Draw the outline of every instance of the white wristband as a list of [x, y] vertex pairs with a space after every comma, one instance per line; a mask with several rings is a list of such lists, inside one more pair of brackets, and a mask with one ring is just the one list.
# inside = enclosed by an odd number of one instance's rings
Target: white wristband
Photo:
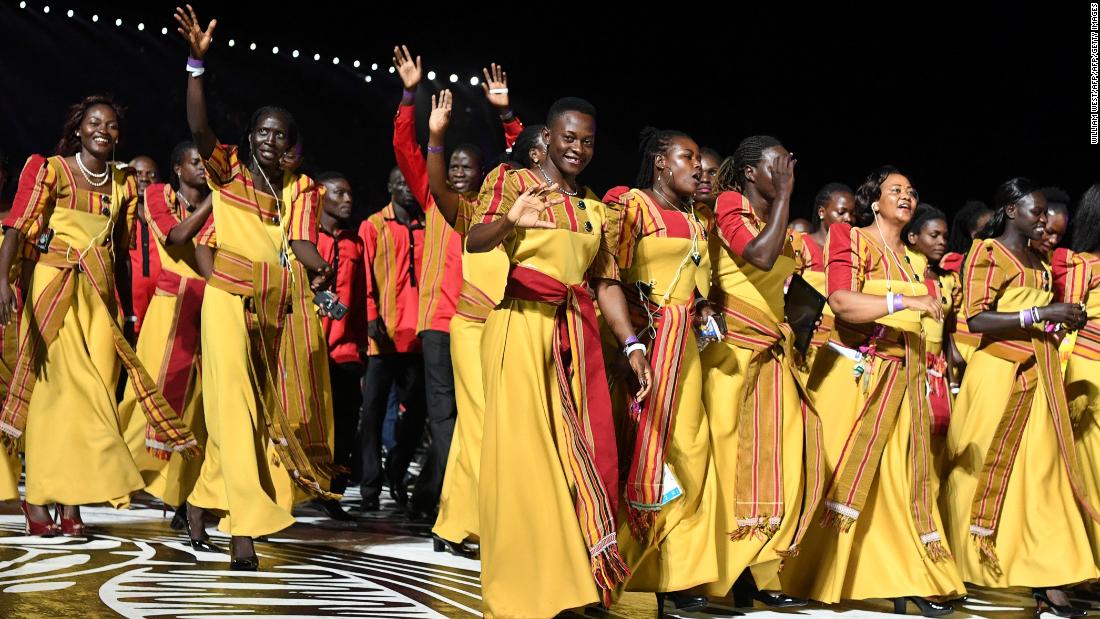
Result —
[[636, 350], [639, 350], [645, 353], [647, 348], [645, 344], [639, 343], [633, 343], [625, 347], [623, 352], [625, 356], [629, 357], [632, 352]]
[[199, 77], [203, 75], [205, 71], [205, 67], [193, 67], [189, 65], [186, 68], [187, 72], [189, 73], [191, 77]]
[[489, 94], [508, 94], [509, 90], [506, 86], [501, 88], [493, 88], [489, 89]]
[[894, 312], [894, 293], [888, 292], [886, 295], [886, 300], [888, 315], [892, 315]]

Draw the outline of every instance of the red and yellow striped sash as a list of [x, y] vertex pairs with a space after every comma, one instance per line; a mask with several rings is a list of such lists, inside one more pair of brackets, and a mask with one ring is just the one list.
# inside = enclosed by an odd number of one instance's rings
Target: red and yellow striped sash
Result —
[[983, 347], [983, 351], [1016, 364], [1016, 375], [1009, 400], [996, 429], [993, 440], [985, 456], [972, 504], [970, 533], [978, 546], [981, 558], [995, 570], [999, 570], [994, 539], [1009, 481], [1027, 424], [1038, 385], [1042, 385], [1058, 441], [1058, 448], [1075, 498], [1084, 511], [1096, 522], [1100, 522], [1100, 513], [1089, 503], [1077, 459], [1072, 423], [1066, 398], [1059, 357], [1050, 335], [1039, 331], [1033, 331], [1029, 340], [1001, 340]]
[[923, 340], [920, 334], [880, 325], [852, 325], [842, 322], [837, 331], [848, 341], [862, 332], [864, 341], [870, 342], [873, 352], [865, 353], [882, 359], [880, 367], [873, 378], [866, 401], [850, 433], [832, 479], [826, 502], [825, 524], [847, 532], [863, 510], [880, 465], [882, 454], [896, 424], [902, 403], [908, 397], [910, 412], [909, 454], [910, 458], [912, 511], [920, 538], [930, 558], [935, 561], [951, 558], [935, 523], [931, 480], [932, 471], [930, 438], [933, 420], [926, 392], [926, 371]]
[[0, 413], [0, 429], [8, 449], [12, 450], [25, 429], [32, 395], [41, 361], [59, 333], [65, 316], [73, 303], [78, 277], [86, 277], [102, 304], [102, 308], [113, 318], [108, 320], [115, 350], [133, 385], [139, 406], [146, 416], [152, 429], [152, 436], [147, 437], [146, 446], [150, 453], [164, 460], [176, 451], [188, 458], [201, 453], [200, 447], [178, 411], [167, 401], [134, 352], [116, 321], [116, 297], [111, 276], [112, 264], [109, 246], [95, 246], [80, 252], [55, 236], [47, 252], [38, 257], [41, 264], [59, 269], [34, 302], [27, 317], [32, 322], [19, 343], [19, 351], [8, 396]]
[[496, 304], [489, 295], [473, 284], [468, 281], [464, 280], [456, 308], [456, 314], [471, 322], [484, 323]]
[[736, 540], [752, 535], [771, 536], [777, 531], [787, 509], [784, 503], [782, 460], [783, 450], [783, 372], [787, 373], [797, 385], [804, 424], [804, 443], [805, 487], [798, 529], [788, 549], [779, 551], [780, 556], [794, 556], [822, 497], [823, 483], [823, 459], [820, 420], [793, 365], [793, 334], [787, 323], [777, 323], [770, 315], [739, 297], [724, 294], [721, 304], [729, 328], [725, 339], [754, 352], [745, 371], [743, 392], [735, 403], [738, 417], [738, 463], [735, 475], [735, 499], [734, 512], [739, 527], [729, 535]]
[[619, 552], [616, 534], [615, 516], [617, 508], [618, 470], [616, 437], [595, 309], [591, 297], [583, 284], [569, 286], [533, 269], [516, 265], [508, 275], [505, 298], [556, 304], [552, 354], [564, 417], [562, 426], [567, 436], [569, 459], [563, 467], [576, 486], [575, 507], [579, 524], [589, 552], [594, 579], [605, 605], [609, 605], [611, 592], [629, 577], [629, 570]]
[[694, 344], [691, 327], [694, 310], [691, 304], [670, 305], [662, 307], [647, 300], [643, 306], [640, 299], [630, 297], [631, 316], [636, 327], [649, 325], [648, 318], [652, 316], [655, 335], [648, 344], [647, 356], [655, 379], [651, 391], [639, 408], [632, 408], [632, 417], [634, 433], [632, 457], [625, 486], [625, 497], [628, 503], [629, 525], [632, 533], [639, 542], [645, 543], [661, 508], [663, 468], [666, 462], [668, 444], [679, 398], [679, 382], [681, 366], [687, 345]]

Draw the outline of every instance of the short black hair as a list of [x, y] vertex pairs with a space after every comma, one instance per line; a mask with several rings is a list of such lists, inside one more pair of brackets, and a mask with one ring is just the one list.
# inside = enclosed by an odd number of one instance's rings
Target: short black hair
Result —
[[281, 116], [287, 121], [287, 131], [288, 151], [296, 146], [300, 138], [299, 128], [294, 117], [287, 109], [277, 106], [262, 106], [253, 113], [246, 128], [239, 148], [247, 161], [252, 157], [250, 136], [263, 117], [271, 116]]
[[1055, 186], [1048, 186], [1040, 190], [1047, 200], [1048, 212], [1060, 213], [1069, 216], [1069, 207], [1071, 203], [1071, 199], [1068, 193], [1062, 188]]
[[322, 183], [335, 180], [347, 180], [347, 177], [341, 172], [330, 170], [319, 174], [313, 179], [317, 183]]
[[979, 200], [970, 200], [965, 202], [962, 208], [956, 212], [951, 222], [948, 237], [947, 251], [966, 255], [970, 249], [973, 241], [973, 237], [977, 232], [977, 221], [987, 214], [991, 214], [992, 210], [983, 202]]
[[717, 160], [720, 164], [723, 158], [719, 151], [711, 147], [703, 146], [700, 150], [700, 158], [708, 156]]
[[541, 142], [542, 131], [547, 126], [538, 124], [525, 127], [517, 137], [513, 144], [510, 152], [504, 160], [516, 163], [523, 167], [528, 167], [533, 163], [530, 158], [530, 150], [538, 146], [546, 147]]
[[869, 225], [874, 219], [874, 214], [871, 205], [881, 198], [881, 186], [888, 176], [892, 174], [904, 175], [898, 168], [892, 165], [883, 165], [869, 174], [855, 192], [855, 221], [862, 226]]
[[170, 154], [170, 158], [169, 162], [172, 169], [170, 175], [171, 178], [170, 183], [173, 189], [178, 190], [180, 181], [174, 170], [174, 166], [182, 164], [184, 155], [187, 151], [196, 147], [194, 143], [189, 140], [185, 140], [178, 143], [174, 146]]
[[836, 193], [843, 193], [854, 194], [851, 188], [846, 184], [839, 182], [830, 182], [823, 186], [817, 193], [814, 200], [811, 216], [811, 222], [814, 226], [815, 230], [820, 226], [821, 220], [819, 213], [819, 209], [825, 205]]
[[552, 125], [554, 121], [564, 114], [570, 112], [578, 112], [596, 118], [596, 110], [595, 106], [586, 100], [578, 97], [563, 97], [554, 102], [549, 108], [546, 122], [547, 126]]
[[943, 211], [927, 203], [919, 203], [911, 219], [903, 228], [901, 234], [901, 238], [906, 245], [910, 245], [907, 236], [911, 233], [919, 234], [925, 225], [929, 222], [937, 220], [943, 220], [946, 226], [947, 221], [946, 216]]

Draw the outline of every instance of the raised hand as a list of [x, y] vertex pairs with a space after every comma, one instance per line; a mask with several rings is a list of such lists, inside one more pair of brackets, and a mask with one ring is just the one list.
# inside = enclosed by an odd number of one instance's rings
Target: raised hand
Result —
[[554, 223], [541, 219], [542, 213], [551, 206], [563, 203], [565, 198], [550, 199], [551, 194], [557, 190], [557, 183], [551, 184], [541, 184], [527, 189], [517, 198], [505, 216], [506, 220], [517, 228], [552, 229], [556, 227]]
[[485, 93], [487, 99], [493, 107], [501, 111], [507, 110], [510, 106], [507, 79], [507, 74], [499, 64], [491, 63], [490, 68], [483, 68], [484, 80], [482, 84], [482, 88]]
[[415, 91], [422, 78], [422, 69], [420, 56], [416, 56], [414, 60], [407, 46], [402, 45], [394, 47], [393, 65], [397, 71], [403, 83], [405, 90], [411, 91]]
[[797, 161], [792, 154], [789, 153], [778, 158], [775, 164], [771, 169], [773, 184], [777, 195], [783, 195], [789, 198], [793, 190], [794, 178], [794, 168]]
[[439, 93], [438, 97], [433, 94], [431, 100], [432, 107], [428, 122], [429, 130], [431, 134], [441, 136], [445, 134], [450, 122], [452, 107], [453, 95], [449, 89], [445, 89]]
[[213, 33], [217, 23], [216, 19], [210, 21], [204, 32], [202, 28], [196, 13], [189, 3], [185, 8], [176, 7], [174, 18], [180, 26], [177, 30], [189, 44], [191, 57], [201, 60], [211, 46]]

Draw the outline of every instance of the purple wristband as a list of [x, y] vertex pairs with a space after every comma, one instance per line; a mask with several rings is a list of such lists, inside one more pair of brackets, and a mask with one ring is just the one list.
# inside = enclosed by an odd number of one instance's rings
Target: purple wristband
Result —
[[404, 89], [402, 99], [403, 102], [411, 102], [415, 100], [416, 93], [407, 89]]
[[436, 154], [441, 154], [445, 151], [443, 146], [436, 146], [428, 145], [427, 150], [429, 153]]
[[896, 312], [901, 311], [905, 309], [903, 301], [903, 294], [895, 294], [893, 298], [893, 311]]
[[193, 58], [189, 56], [187, 60], [187, 66], [193, 68], [203, 68], [204, 64], [202, 60]]
[[624, 343], [624, 347], [640, 343], [640, 340], [634, 335], [630, 335]]

